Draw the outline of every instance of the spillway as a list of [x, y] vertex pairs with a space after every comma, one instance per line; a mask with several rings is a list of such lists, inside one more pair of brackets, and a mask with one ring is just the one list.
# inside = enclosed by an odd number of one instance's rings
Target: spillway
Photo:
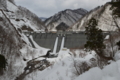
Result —
[[61, 44], [61, 46], [60, 50], [64, 48], [65, 36], [63, 36]]
[[58, 41], [58, 37], [56, 37], [55, 46], [54, 44], [53, 53], [55, 54], [57, 50]]

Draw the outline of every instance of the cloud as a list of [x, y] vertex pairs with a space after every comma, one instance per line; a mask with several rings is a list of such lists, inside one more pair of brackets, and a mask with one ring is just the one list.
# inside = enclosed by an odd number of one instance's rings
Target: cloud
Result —
[[41, 17], [49, 17], [53, 15], [59, 11], [67, 9], [72, 9], [83, 8], [87, 10], [90, 10], [96, 7], [104, 4], [109, 1], [112, 1], [110, 0], [15, 0], [16, 4], [27, 8], [36, 14]]

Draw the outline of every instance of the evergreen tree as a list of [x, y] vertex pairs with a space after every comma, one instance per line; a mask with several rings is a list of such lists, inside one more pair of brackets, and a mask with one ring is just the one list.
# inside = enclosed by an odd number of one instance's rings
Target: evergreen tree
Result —
[[112, 8], [115, 7], [115, 9], [113, 11], [113, 15], [118, 15], [116, 16], [120, 17], [120, 0], [112, 0], [111, 5], [112, 3]]
[[111, 5], [112, 5], [111, 9], [113, 9], [112, 16], [115, 24], [119, 31], [120, 33], [120, 27], [117, 22], [116, 19], [118, 17], [120, 17], [120, 0], [111, 0]]
[[95, 20], [97, 19], [91, 18], [89, 22], [87, 27], [85, 27], [86, 31], [85, 29], [85, 35], [87, 35], [87, 41], [85, 45], [85, 48], [88, 49], [93, 50], [102, 58], [109, 60], [114, 59], [112, 57], [108, 57], [104, 56], [103, 51], [103, 50], [105, 47], [104, 42], [103, 44], [104, 38], [104, 37], [101, 29], [99, 29], [96, 27], [98, 24], [99, 23]]

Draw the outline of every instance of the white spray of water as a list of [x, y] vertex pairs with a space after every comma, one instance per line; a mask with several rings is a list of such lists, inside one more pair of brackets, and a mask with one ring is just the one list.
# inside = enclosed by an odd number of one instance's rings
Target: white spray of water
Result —
[[65, 37], [63, 37], [62, 40], [61, 46], [60, 50], [64, 48]]
[[57, 50], [58, 38], [57, 36], [56, 38], [55, 45], [54, 46], [53, 53], [55, 54]]

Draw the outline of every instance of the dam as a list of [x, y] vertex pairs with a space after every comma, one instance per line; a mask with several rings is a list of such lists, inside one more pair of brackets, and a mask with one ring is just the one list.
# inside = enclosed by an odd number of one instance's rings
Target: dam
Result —
[[[48, 33], [44, 32], [45, 33], [39, 32], [26, 32], [30, 34], [28, 35], [32, 35], [34, 41], [40, 46], [46, 48], [51, 49], [53, 53], [59, 52], [60, 50], [61, 49], [66, 48], [71, 49], [75, 49], [83, 47], [87, 40], [86, 41], [86, 36], [84, 31], [79, 31], [81, 32], [63, 32], [51, 33], [53, 32]], [[104, 36], [108, 35], [108, 32], [104, 32]]]
[[[74, 48], [80, 48], [82, 45], [83, 47], [86, 42], [86, 36], [84, 32], [77, 32], [79, 33], [71, 32], [64, 32], [50, 33], [41, 33], [33, 32], [29, 32], [29, 35], [32, 35], [33, 39], [39, 46], [50, 49], [54, 52], [60, 52], [59, 51], [60, 49], [65, 48], [71, 49]], [[56, 47], [56, 51], [55, 50]]]

